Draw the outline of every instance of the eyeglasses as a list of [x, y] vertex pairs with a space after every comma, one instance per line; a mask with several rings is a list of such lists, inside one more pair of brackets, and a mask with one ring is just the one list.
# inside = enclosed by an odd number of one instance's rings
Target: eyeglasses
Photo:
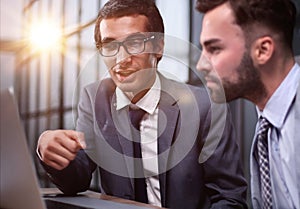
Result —
[[155, 36], [154, 35], [146, 38], [142, 37], [131, 38], [126, 40], [122, 42], [113, 41], [105, 43], [102, 43], [99, 51], [102, 56], [106, 57], [110, 57], [114, 56], [119, 52], [120, 46], [123, 46], [127, 53], [133, 55], [139, 54], [145, 51], [145, 43], [154, 39], [155, 39]]

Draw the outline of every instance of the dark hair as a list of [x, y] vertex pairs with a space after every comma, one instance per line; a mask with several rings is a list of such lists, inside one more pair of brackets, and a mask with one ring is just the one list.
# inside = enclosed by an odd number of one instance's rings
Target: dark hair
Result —
[[148, 32], [155, 32], [159, 34], [164, 34], [164, 27], [163, 20], [158, 9], [155, 4], [153, 0], [109, 0], [102, 8], [99, 12], [96, 22], [94, 33], [94, 38], [96, 43], [96, 47], [99, 49], [101, 41], [100, 24], [103, 19], [112, 18], [116, 18], [125, 16], [138, 15], [145, 15], [148, 19], [148, 23], [147, 28]]
[[196, 8], [200, 12], [205, 13], [224, 3], [229, 2], [235, 16], [236, 22], [243, 30], [245, 32], [252, 26], [257, 23], [269, 28], [276, 33], [280, 34], [282, 38], [282, 42], [286, 44], [290, 49], [292, 49], [293, 33], [296, 21], [296, 8], [294, 4], [291, 0], [197, 0]]

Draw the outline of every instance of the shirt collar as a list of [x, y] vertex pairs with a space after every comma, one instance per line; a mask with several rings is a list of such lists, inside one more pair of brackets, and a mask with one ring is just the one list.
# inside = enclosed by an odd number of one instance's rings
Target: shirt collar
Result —
[[300, 68], [298, 64], [296, 63], [283, 81], [280, 85], [276, 90], [267, 103], [263, 111], [261, 112], [256, 106], [257, 112], [259, 117], [262, 116], [266, 118], [272, 125], [278, 128], [281, 128], [283, 124], [287, 114], [294, 99], [296, 94], [297, 88], [300, 78]]
[[[156, 74], [156, 78], [154, 83], [150, 90], [134, 105], [137, 106], [145, 111], [150, 114], [153, 114], [159, 102], [160, 98], [161, 83], [159, 78], [158, 74]], [[119, 110], [131, 104], [131, 102], [129, 99], [120, 88], [117, 87], [116, 90], [116, 110]]]

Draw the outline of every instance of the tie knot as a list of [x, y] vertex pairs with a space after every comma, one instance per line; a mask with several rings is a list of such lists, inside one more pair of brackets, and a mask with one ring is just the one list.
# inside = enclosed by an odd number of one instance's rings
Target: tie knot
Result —
[[146, 112], [143, 109], [139, 108], [133, 108], [129, 107], [129, 117], [132, 124], [135, 128], [135, 129], [140, 130], [140, 123], [142, 119]]
[[267, 131], [271, 126], [271, 125], [267, 119], [263, 117], [260, 117], [259, 122], [258, 135], [264, 135], [268, 132]]

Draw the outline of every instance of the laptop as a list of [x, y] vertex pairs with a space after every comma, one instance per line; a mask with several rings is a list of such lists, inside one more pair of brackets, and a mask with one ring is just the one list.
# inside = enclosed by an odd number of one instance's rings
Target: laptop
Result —
[[69, 197], [64, 196], [48, 195], [44, 199], [41, 195], [33, 161], [29, 151], [24, 130], [20, 119], [16, 100], [12, 89], [1, 90], [0, 105], [0, 112], [1, 122], [0, 131], [1, 135], [0, 142], [0, 186], [0, 208], [7, 209], [56, 209], [60, 208], [65, 209], [84, 209], [88, 208], [93, 209], [97, 208], [102, 209], [141, 209], [146, 207], [137, 206], [128, 204], [124, 204], [85, 196], [81, 195]]

